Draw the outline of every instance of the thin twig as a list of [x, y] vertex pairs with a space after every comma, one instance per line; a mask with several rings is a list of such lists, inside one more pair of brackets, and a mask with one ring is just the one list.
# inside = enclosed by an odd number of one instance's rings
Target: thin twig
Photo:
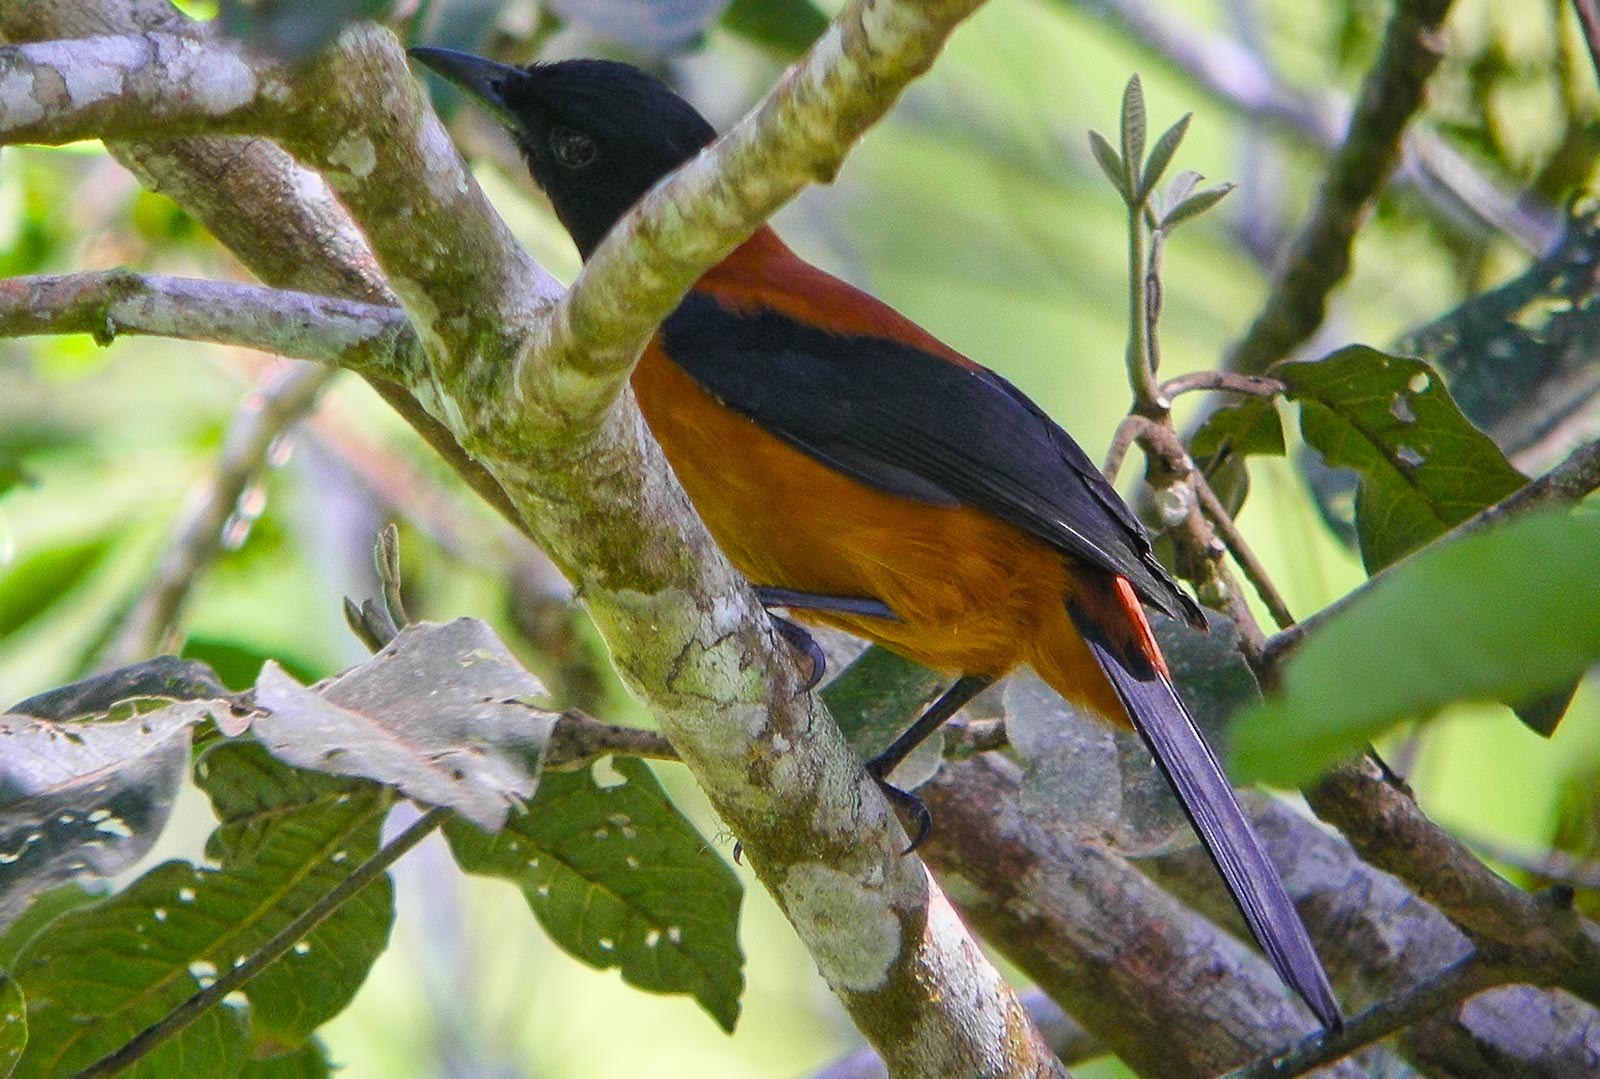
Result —
[[1137, 414], [1130, 414], [1123, 419], [1117, 428], [1107, 452], [1102, 470], [1110, 482], [1115, 483], [1130, 448], [1137, 442], [1144, 432], [1144, 427], [1149, 421]]
[[192, 590], [223, 549], [225, 526], [248, 488], [267, 464], [269, 455], [284, 432], [311, 412], [324, 389], [339, 373], [337, 368], [305, 365], [274, 372], [245, 398], [231, 420], [214, 472], [194, 495], [173, 526], [151, 580], [124, 619], [104, 657], [106, 666], [121, 667], [163, 651]]
[[1222, 391], [1257, 397], [1272, 398], [1285, 394], [1288, 388], [1279, 380], [1267, 377], [1220, 370], [1201, 370], [1177, 376], [1162, 383], [1161, 392], [1164, 397], [1171, 398], [1197, 391]]
[[261, 946], [245, 962], [235, 966], [118, 1049], [76, 1074], [75, 1079], [106, 1079], [128, 1069], [266, 969], [415, 846], [442, 825], [449, 816], [449, 810], [434, 806]]
[[1528, 851], [1484, 836], [1467, 836], [1465, 842], [1483, 856], [1556, 884], [1560, 884], [1577, 890], [1600, 891], [1600, 861], [1584, 859], [1563, 850]]
[[1243, 338], [1229, 352], [1224, 366], [1241, 373], [1258, 374], [1306, 341], [1322, 323], [1329, 294], [1348, 272], [1354, 238], [1367, 210], [1399, 163], [1404, 127], [1423, 102], [1423, 86], [1441, 58], [1438, 34], [1452, 0], [1396, 0], [1377, 61], [1364, 79], [1344, 141], [1329, 164], [1313, 210], [1285, 252], [1282, 267], [1266, 303]]
[[1234, 560], [1267, 607], [1278, 627], [1284, 629], [1294, 624], [1295, 620], [1286, 603], [1265, 569], [1249, 546], [1236, 524], [1201, 472], [1196, 470], [1193, 480], [1193, 486], [1204, 512], [1227, 546]]
[[1265, 1058], [1228, 1073], [1223, 1079], [1290, 1079], [1341, 1058], [1427, 1016], [1461, 1001], [1483, 990], [1508, 981], [1506, 973], [1474, 957], [1470, 958], [1411, 990], [1396, 997], [1379, 1003], [1355, 1017], [1337, 1032], [1310, 1034], [1286, 1053], [1275, 1058]]

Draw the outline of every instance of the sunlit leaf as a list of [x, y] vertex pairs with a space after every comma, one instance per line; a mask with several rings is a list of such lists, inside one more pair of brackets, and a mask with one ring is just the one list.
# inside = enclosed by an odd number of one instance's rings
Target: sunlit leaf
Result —
[[412, 624], [372, 658], [313, 691], [298, 685], [272, 664], [263, 669], [254, 700], [266, 712], [253, 720], [252, 730], [275, 755], [298, 766], [336, 774], [360, 776], [394, 786], [422, 802], [451, 807], [486, 829], [498, 829], [511, 809], [534, 794], [538, 762], [557, 717], [523, 702], [544, 692], [540, 683], [515, 660], [486, 624], [469, 618], [447, 624]]
[[653, 991], [691, 994], [724, 1029], [733, 1029], [743, 988], [743, 956], [736, 937], [742, 888], [730, 869], [671, 804], [646, 764], [632, 758], [613, 760], [621, 783], [598, 785], [592, 771], [546, 774], [526, 812], [513, 813], [502, 832], [493, 836], [458, 818], [444, 827], [458, 861], [467, 871], [506, 878], [517, 885], [551, 938], [576, 957], [600, 969], [618, 967], [627, 983]]
[[1362, 346], [1351, 346], [1318, 361], [1282, 363], [1271, 372], [1288, 384], [1290, 397], [1302, 404], [1302, 434], [1329, 465], [1355, 469], [1362, 475], [1356, 498], [1356, 520], [1362, 555], [1369, 572], [1375, 572], [1519, 488], [1526, 480], [1506, 460], [1495, 444], [1463, 417], [1436, 373], [1422, 361], [1390, 356]]
[[1236, 731], [1237, 762], [1244, 773], [1286, 786], [1304, 782], [1335, 761], [1360, 751], [1373, 737], [1401, 720], [1428, 717], [1452, 702], [1525, 698], [1571, 679], [1600, 660], [1600, 530], [1600, 513], [1580, 512], [1573, 515], [1531, 518], [1486, 530], [1425, 551], [1398, 566], [1308, 639], [1285, 666], [1281, 692], [1244, 717]]

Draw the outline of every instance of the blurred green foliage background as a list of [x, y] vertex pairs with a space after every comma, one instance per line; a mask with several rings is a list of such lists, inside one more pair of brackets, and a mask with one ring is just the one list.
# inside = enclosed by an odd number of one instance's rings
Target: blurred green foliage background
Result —
[[[1190, 110], [1198, 113], [1178, 164], [1243, 187], [1168, 250], [1163, 352], [1167, 372], [1214, 366], [1263, 298], [1271, 257], [1310, 200], [1322, 155], [1220, 104], [1084, 5], [1057, 0], [994, 0], [956, 35], [944, 59], [865, 140], [832, 186], [810, 190], [777, 218], [778, 229], [807, 257], [872, 291], [1028, 391], [1098, 457], [1127, 406], [1122, 357], [1126, 321], [1122, 208], [1089, 159], [1086, 128], [1111, 129], [1124, 80], [1138, 69], [1158, 128]], [[437, 841], [402, 863], [395, 939], [354, 1004], [325, 1033], [346, 1077], [803, 1076], [854, 1045], [853, 1031], [759, 885], [749, 875], [744, 930], [749, 986], [739, 1030], [728, 1039], [687, 999], [647, 996], [569, 959], [545, 940], [511, 887], [463, 878]], [[287, 364], [273, 357], [182, 343], [125, 339], [106, 350], [77, 337], [0, 342], [0, 487], [21, 478], [0, 500], [0, 698], [11, 702], [89, 671], [159, 554], [174, 516], [209, 474], [231, 416], [258, 381]], [[271, 470], [230, 521], [227, 553], [196, 587], [182, 646], [242, 685], [269, 655], [306, 679], [331, 674], [365, 655], [340, 617], [340, 597], [373, 595], [370, 537], [386, 519], [401, 521], [412, 615], [486, 617], [555, 688], [611, 719], [649, 724], [615, 684], [580, 685], [534, 646], [513, 608], [553, 589], [517, 536], [474, 500], [357, 379], [342, 379], [309, 423], [282, 439]], [[1448, 58], [1436, 80], [1429, 120], [1500, 184], [1551, 204], [1590, 181], [1600, 136], [1594, 78], [1564, 4], [1462, 0], [1452, 18]], [[1559, 846], [1593, 855], [1600, 822], [1600, 695], [1589, 685], [1553, 741], [1540, 741], [1499, 706], [1462, 708], [1387, 750], [1415, 763], [1415, 784], [1430, 813], [1467, 836], [1530, 852]], [[0, 275], [126, 266], [203, 277], [247, 277], [177, 206], [144, 191], [96, 145], [0, 153]], [[660, 49], [646, 19], [632, 42], [611, 35], [583, 0], [551, 5], [566, 17], [515, 1], [424, 4], [411, 23], [417, 38], [527, 57], [602, 53], [645, 61], [674, 80], [720, 126], [733, 121], [777, 75], [783, 50], [713, 21]], [[1384, 199], [1319, 343], [1384, 345], [1525, 266], [1528, 254], [1509, 240], [1440, 225], [1410, 188]], [[1285, 83], [1311, 95], [1354, 89], [1388, 8], [1377, 0], [1189, 0], [1171, 9], [1252, 46]], [[1363, 579], [1359, 561], [1324, 525], [1292, 456], [1258, 461], [1242, 526], [1298, 615], [1315, 611]], [[570, 280], [578, 262], [562, 232], [486, 125], [465, 111], [453, 118], [463, 146], [480, 149], [478, 176], [518, 235], [558, 275]], [[210, 824], [192, 791], [152, 859], [196, 851]], [[726, 855], [732, 845], [679, 767], [656, 770]], [[772, 27], [786, 2], [735, 4], [736, 15]], [[1119, 1074], [1113, 1062], [1078, 1068], [1081, 1076]]]

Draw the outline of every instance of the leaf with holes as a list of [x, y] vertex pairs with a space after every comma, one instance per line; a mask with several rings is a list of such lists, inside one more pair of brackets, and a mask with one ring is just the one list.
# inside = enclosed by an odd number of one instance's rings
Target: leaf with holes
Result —
[[27, 1044], [29, 1034], [28, 1029], [25, 998], [20, 986], [4, 971], [0, 969], [0, 1079], [5, 1079], [11, 1075]]
[[274, 755], [299, 767], [377, 780], [427, 804], [448, 806], [487, 830], [499, 829], [509, 811], [533, 795], [539, 762], [557, 717], [522, 702], [543, 693], [542, 685], [515, 660], [486, 624], [467, 618], [447, 624], [412, 624], [372, 658], [313, 691], [299, 685], [270, 663], [257, 683], [256, 702], [267, 713], [253, 720], [252, 730]]
[[1301, 433], [1329, 465], [1355, 469], [1361, 476], [1356, 498], [1356, 521], [1362, 556], [1369, 573], [1384, 567], [1521, 487], [1525, 481], [1493, 443], [1461, 414], [1437, 374], [1423, 361], [1392, 356], [1361, 346], [1351, 346], [1318, 361], [1281, 363], [1270, 372], [1288, 385], [1290, 397], [1302, 404]]
[[624, 782], [608, 786], [597, 784], [592, 771], [546, 774], [526, 811], [513, 814], [502, 832], [494, 837], [460, 819], [444, 826], [458, 862], [466, 871], [500, 877], [517, 884], [544, 928], [567, 952], [600, 969], [619, 967], [626, 983], [654, 992], [690, 993], [723, 1028], [733, 1029], [743, 986], [743, 956], [736, 936], [742, 888], [734, 874], [668, 800], [648, 766], [635, 758], [615, 758], [614, 765]]
[[[28, 1079], [71, 1075], [127, 1041], [247, 956], [375, 852], [390, 796], [373, 785], [296, 771], [274, 760], [257, 745], [237, 740], [215, 745], [200, 758], [195, 773], [224, 821], [208, 843], [219, 869], [174, 860], [157, 866], [114, 897], [65, 912], [32, 938], [18, 956], [12, 972], [27, 996], [32, 1038], [16, 1073]], [[354, 896], [285, 957], [243, 988], [251, 1007], [218, 1006], [173, 1037], [126, 1074], [143, 1077], [232, 1075], [242, 1067], [254, 1044], [292, 1048], [348, 1003], [386, 942], [392, 919], [392, 888], [386, 876]]]
[[1236, 728], [1237, 760], [1247, 774], [1291, 786], [1310, 779], [1332, 762], [1359, 752], [1373, 737], [1401, 720], [1428, 717], [1451, 702], [1526, 698], [1579, 675], [1600, 660], [1600, 573], [1600, 514], [1579, 512], [1572, 515], [1523, 519], [1431, 548], [1388, 573], [1305, 642], [1284, 667], [1281, 692], [1250, 712]]
[[210, 701], [168, 703], [147, 700], [123, 703], [121, 712], [146, 711], [125, 719], [54, 722], [18, 714], [0, 716], [0, 926], [14, 918], [33, 895], [79, 876], [110, 876], [129, 866], [149, 850], [166, 823], [188, 759], [189, 728], [226, 704]]

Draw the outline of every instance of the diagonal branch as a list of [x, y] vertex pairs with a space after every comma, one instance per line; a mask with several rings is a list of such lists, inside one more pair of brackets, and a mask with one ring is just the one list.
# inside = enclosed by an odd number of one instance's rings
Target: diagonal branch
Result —
[[1405, 126], [1422, 104], [1424, 85], [1441, 58], [1439, 32], [1452, 0], [1395, 0], [1378, 59], [1365, 77], [1343, 142], [1327, 168], [1312, 211], [1287, 249], [1268, 299], [1248, 331], [1225, 358], [1225, 366], [1236, 373], [1259, 374], [1308, 339], [1323, 321], [1328, 296], [1349, 270], [1354, 238], [1367, 210], [1399, 163]]

